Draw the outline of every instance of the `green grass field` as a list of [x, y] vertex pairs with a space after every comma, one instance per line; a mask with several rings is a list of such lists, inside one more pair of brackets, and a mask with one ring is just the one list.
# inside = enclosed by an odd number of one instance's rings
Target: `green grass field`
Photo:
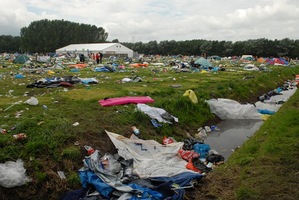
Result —
[[[83, 69], [78, 72], [71, 72], [68, 68], [56, 70], [54, 75], [30, 73], [22, 73], [26, 78], [16, 79], [14, 75], [21, 72], [20, 67], [5, 63], [5, 67], [0, 68], [0, 128], [6, 129], [8, 133], [0, 135], [0, 162], [13, 161], [20, 159], [24, 161], [27, 174], [34, 180], [21, 188], [11, 189], [0, 188], [0, 195], [5, 199], [10, 199], [9, 195], [14, 195], [15, 199], [21, 199], [20, 194], [25, 199], [43, 199], [50, 195], [55, 200], [64, 192], [69, 189], [81, 188], [77, 171], [82, 165], [82, 160], [85, 154], [84, 145], [89, 145], [103, 152], [116, 151], [104, 131], [106, 130], [127, 136], [131, 134], [131, 126], [139, 127], [141, 139], [154, 139], [161, 143], [163, 136], [173, 136], [177, 141], [181, 141], [189, 135], [193, 135], [199, 127], [214, 124], [217, 120], [204, 101], [211, 98], [230, 98], [242, 102], [255, 102], [258, 96], [279, 86], [287, 79], [294, 79], [294, 75], [299, 73], [299, 67], [271, 67], [272, 72], [252, 72], [244, 71], [238, 66], [231, 66], [231, 71], [222, 71], [203, 74], [198, 72], [182, 72], [178, 73], [169, 67], [161, 68], [148, 67], [144, 68], [127, 68], [122, 72], [95, 72], [88, 68]], [[229, 164], [238, 166], [236, 170], [241, 168], [254, 176], [256, 171], [249, 168], [253, 164], [261, 167], [260, 172], [261, 174], [265, 162], [275, 160], [279, 163], [289, 163], [288, 158], [283, 161], [277, 160], [284, 148], [283, 144], [277, 145], [282, 140], [291, 141], [297, 129], [288, 127], [297, 122], [286, 114], [281, 123], [276, 122], [279, 114], [274, 119], [267, 122], [258, 135], [250, 140], [251, 146], [244, 148], [244, 155], [236, 154], [230, 160]], [[150, 106], [162, 108], [178, 118], [179, 122], [175, 124], [164, 124], [158, 129], [153, 127], [148, 116], [136, 110], [136, 105], [132, 104], [118, 106], [102, 107], [97, 101], [106, 98], [124, 96], [149, 96], [155, 100]], [[77, 76], [83, 78], [96, 78], [100, 83], [91, 85], [76, 84], [71, 88], [27, 88], [26, 86], [41, 78], [52, 77], [62, 77], [68, 75]], [[253, 197], [260, 192], [252, 189], [256, 183], [246, 172], [241, 172], [242, 182], [236, 194], [241, 199]], [[189, 89], [193, 90], [199, 99], [199, 104], [193, 104], [188, 97], [183, 96], [184, 92]], [[142, 82], [121, 83], [122, 78], [136, 76], [142, 77]], [[23, 103], [31, 97], [36, 97], [39, 104], [34, 106]], [[275, 131], [284, 132], [290, 132], [288, 138], [282, 139], [277, 133], [270, 131], [275, 126]], [[23, 140], [15, 140], [12, 135], [24, 132], [28, 137]], [[298, 148], [298, 141], [286, 146], [289, 153], [293, 148]], [[68, 179], [61, 180], [56, 171], [63, 171]], [[295, 117], [298, 107], [295, 106], [290, 115]], [[273, 135], [273, 139], [265, 141], [265, 135]], [[293, 176], [298, 178], [298, 171], [293, 171]], [[79, 122], [79, 126], [73, 126], [74, 122]], [[288, 105], [293, 103], [297, 105], [294, 99]], [[282, 109], [281, 113], [290, 111]], [[251, 151], [245, 152], [248, 147]], [[181, 87], [173, 87], [177, 84]], [[254, 77], [249, 79], [243, 77]]]

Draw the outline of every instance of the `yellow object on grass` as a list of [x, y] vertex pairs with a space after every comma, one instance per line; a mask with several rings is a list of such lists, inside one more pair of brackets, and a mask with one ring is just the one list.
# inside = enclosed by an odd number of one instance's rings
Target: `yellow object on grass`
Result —
[[51, 70], [48, 70], [47, 74], [48, 72], [48, 75], [55, 74], [55, 72]]
[[269, 120], [267, 119], [271, 116], [267, 114], [263, 114], [261, 117], [263, 121]]
[[188, 90], [182, 95], [185, 96], [189, 96], [189, 97], [194, 104], [197, 104], [198, 103], [198, 99], [196, 95], [193, 90]]

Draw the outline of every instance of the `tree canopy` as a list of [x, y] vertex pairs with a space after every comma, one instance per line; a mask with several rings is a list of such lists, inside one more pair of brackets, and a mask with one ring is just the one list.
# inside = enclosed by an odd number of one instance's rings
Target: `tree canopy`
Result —
[[20, 34], [21, 36], [21, 44], [20, 44], [22, 51], [31, 52], [52, 52], [56, 49], [73, 43], [97, 43], [104, 42], [108, 39], [108, 35], [102, 27], [97, 27], [94, 25], [82, 24], [61, 20], [52, 20], [43, 19], [45, 20], [36, 21], [32, 22], [28, 27], [23, 27]]

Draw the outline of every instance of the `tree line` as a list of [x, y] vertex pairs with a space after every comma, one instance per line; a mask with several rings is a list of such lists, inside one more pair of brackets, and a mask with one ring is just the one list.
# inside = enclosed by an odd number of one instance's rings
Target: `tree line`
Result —
[[[152, 55], [158, 54], [161, 55], [200, 55], [204, 53], [208, 55], [229, 56], [249, 54], [259, 57], [279, 57], [284, 56], [292, 58], [296, 58], [299, 57], [299, 40], [295, 40], [287, 38], [279, 40], [271, 40], [264, 38], [258, 39], [251, 39], [244, 41], [238, 41], [234, 42], [230, 41], [224, 41], [196, 39], [183, 41], [167, 40], [158, 42], [156, 41], [150, 41], [145, 43], [141, 42], [130, 43], [128, 42], [120, 42], [124, 45], [136, 52], [141, 54]], [[95, 25], [81, 24], [63, 20], [51, 20], [46, 19], [42, 20], [31, 22], [29, 26], [21, 28], [20, 36], [0, 35], [0, 52], [7, 52], [12, 53], [16, 52], [25, 53], [44, 53], [53, 52], [57, 49], [70, 44], [91, 43], [98, 43], [107, 42], [108, 34], [102, 27], [96, 27]], [[111, 42], [119, 42], [117, 38]]]
[[158, 41], [152, 41], [145, 43], [140, 42], [132, 43], [121, 43], [124, 45], [138, 53], [142, 53], [148, 55], [153, 55], [157, 54], [162, 55], [199, 55], [206, 54], [210, 56], [216, 55], [221, 57], [230, 56], [237, 56], [249, 54], [259, 57], [286, 57], [295, 58], [299, 57], [299, 40], [294, 40], [287, 38], [280, 40], [271, 40], [264, 38], [258, 39], [251, 39], [244, 41], [238, 41], [234, 42], [230, 41], [214, 41], [198, 39], [182, 41], [173, 41], [175, 40], [156, 42]]

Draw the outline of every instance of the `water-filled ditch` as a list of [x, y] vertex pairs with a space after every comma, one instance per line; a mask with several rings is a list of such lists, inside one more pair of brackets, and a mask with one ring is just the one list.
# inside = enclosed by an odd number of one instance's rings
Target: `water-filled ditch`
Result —
[[[236, 113], [233, 113], [234, 119], [225, 119], [215, 126], [219, 129], [213, 131], [209, 133], [207, 137], [204, 141], [205, 143], [210, 145], [212, 149], [216, 150], [219, 154], [224, 156], [225, 160], [238, 148], [256, 132], [261, 126], [265, 122], [259, 119], [256, 119], [256, 114], [252, 115], [254, 119], [250, 119], [249, 114], [248, 116], [241, 105], [236, 105], [241, 107], [235, 109], [230, 108], [226, 109], [222, 107], [218, 109], [221, 112], [220, 115], [224, 115], [231, 116], [231, 111]], [[253, 106], [258, 110], [263, 110], [277, 112], [279, 108], [284, 104], [280, 102], [285, 102], [295, 93], [297, 88], [292, 85], [290, 85], [289, 89], [282, 91], [277, 95], [272, 96], [266, 100], [256, 102]], [[240, 112], [240, 120], [236, 115], [237, 111]], [[271, 121], [271, 118], [267, 119]], [[245, 107], [249, 105], [244, 105]]]
[[240, 120], [234, 119], [228, 119], [230, 120], [225, 120], [220, 122], [217, 126], [220, 130], [216, 130], [209, 133], [207, 139], [205, 139], [205, 143], [210, 145], [211, 147], [212, 148], [225, 157], [225, 160], [231, 155], [233, 151], [239, 147], [251, 136], [260, 128], [264, 121], [258, 120], [244, 119]]

